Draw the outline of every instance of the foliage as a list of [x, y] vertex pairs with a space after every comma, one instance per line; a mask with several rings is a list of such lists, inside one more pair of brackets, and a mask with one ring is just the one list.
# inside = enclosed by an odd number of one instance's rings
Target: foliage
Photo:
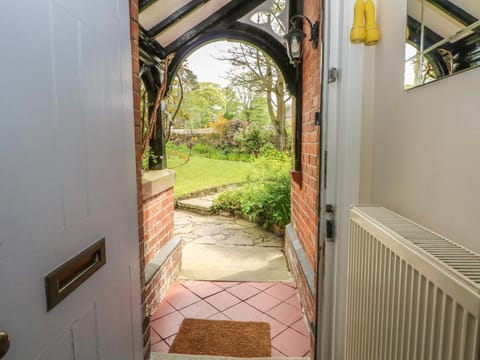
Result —
[[221, 92], [219, 85], [214, 83], [202, 82], [197, 85], [194, 89], [185, 92], [183, 102], [178, 117], [175, 121], [174, 125], [178, 128], [186, 128], [193, 129], [206, 127], [212, 121], [225, 112], [226, 101]]
[[249, 104], [252, 100], [260, 96], [266, 98], [267, 111], [271, 124], [275, 132], [275, 146], [282, 151], [286, 149], [288, 143], [286, 129], [286, 106], [289, 96], [283, 76], [275, 64], [273, 60], [259, 49], [242, 43], [238, 43], [224, 52], [224, 54], [218, 59], [228, 61], [236, 68], [227, 75], [234, 89], [239, 93], [241, 98], [245, 104]]
[[234, 139], [235, 142], [238, 146], [239, 151], [244, 153], [251, 154], [258, 156], [262, 147], [266, 144], [267, 140], [267, 133], [264, 128], [261, 127], [254, 123], [250, 123], [247, 127], [241, 129], [235, 134]]
[[286, 154], [269, 147], [264, 150], [264, 154], [257, 159], [254, 163], [254, 168], [248, 177], [250, 183], [237, 189], [227, 191], [221, 194], [214, 202], [214, 212], [227, 211], [233, 213], [238, 211], [267, 228], [274, 224], [284, 226], [290, 222], [290, 177], [289, 173], [290, 165], [290, 158]]

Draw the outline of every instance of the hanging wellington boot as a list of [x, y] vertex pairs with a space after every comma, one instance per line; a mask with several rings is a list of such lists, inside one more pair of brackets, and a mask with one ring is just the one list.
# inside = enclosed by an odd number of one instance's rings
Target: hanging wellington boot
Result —
[[360, 44], [364, 42], [366, 33], [365, 26], [365, 20], [364, 16], [365, 12], [365, 7], [364, 0], [357, 0], [354, 7], [354, 22], [350, 34], [350, 41], [354, 44]]
[[375, 19], [375, 5], [373, 0], [366, 0], [365, 7], [366, 30], [365, 35], [365, 45], [372, 46], [377, 44], [380, 38], [380, 33], [377, 26]]

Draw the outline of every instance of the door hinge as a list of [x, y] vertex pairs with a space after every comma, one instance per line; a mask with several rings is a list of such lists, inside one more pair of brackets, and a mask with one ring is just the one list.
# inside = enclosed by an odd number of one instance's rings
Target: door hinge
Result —
[[326, 232], [325, 236], [327, 241], [331, 242], [335, 241], [335, 208], [332, 204], [327, 204], [326, 206], [325, 219], [325, 226]]
[[328, 70], [328, 81], [329, 85], [331, 83], [337, 82], [337, 81], [339, 77], [339, 70], [335, 67], [330, 67]]

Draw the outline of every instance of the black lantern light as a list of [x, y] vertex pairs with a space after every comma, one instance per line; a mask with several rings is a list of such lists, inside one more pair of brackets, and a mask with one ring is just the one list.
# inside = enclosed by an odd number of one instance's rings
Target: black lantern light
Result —
[[291, 29], [284, 37], [286, 41], [287, 47], [287, 51], [290, 62], [296, 66], [296, 65], [300, 63], [303, 55], [303, 42], [306, 35], [302, 30], [297, 28], [297, 20], [299, 19], [306, 20], [310, 26], [310, 41], [313, 49], [316, 49], [318, 45], [319, 31], [319, 21], [312, 23], [310, 19], [303, 15], [295, 15], [290, 19]]

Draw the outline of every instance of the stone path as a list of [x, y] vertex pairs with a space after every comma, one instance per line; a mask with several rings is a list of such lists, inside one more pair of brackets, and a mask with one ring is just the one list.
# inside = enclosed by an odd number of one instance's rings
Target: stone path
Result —
[[205, 215], [211, 214], [212, 212], [213, 200], [218, 197], [219, 193], [203, 196], [181, 200], [180, 199], [177, 203], [178, 208], [181, 209]]
[[182, 263], [181, 279], [204, 280], [257, 281], [287, 281], [291, 279], [283, 252], [283, 238], [265, 230], [255, 224], [242, 219], [211, 215], [206, 216], [177, 209], [175, 213], [175, 234], [182, 239], [184, 243]]

